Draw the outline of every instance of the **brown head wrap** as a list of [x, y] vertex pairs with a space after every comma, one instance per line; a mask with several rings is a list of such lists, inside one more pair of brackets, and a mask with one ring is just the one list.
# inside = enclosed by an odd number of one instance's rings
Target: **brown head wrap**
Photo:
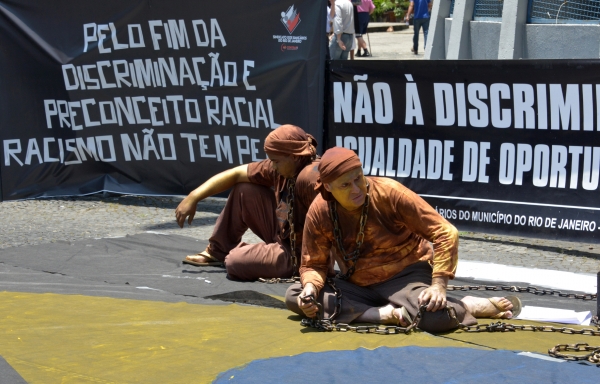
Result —
[[354, 169], [362, 166], [359, 158], [353, 150], [341, 147], [334, 147], [327, 150], [322, 157], [318, 168], [320, 174], [314, 189], [319, 191], [324, 199], [329, 201], [333, 199], [333, 196], [325, 190], [323, 184], [332, 182], [344, 174]]
[[279, 127], [270, 133], [265, 140], [264, 148], [265, 152], [277, 155], [283, 155], [287, 156], [291, 155], [300, 156], [312, 156], [316, 155], [317, 140], [312, 135], [308, 134], [301, 128], [293, 125], [286, 124]]

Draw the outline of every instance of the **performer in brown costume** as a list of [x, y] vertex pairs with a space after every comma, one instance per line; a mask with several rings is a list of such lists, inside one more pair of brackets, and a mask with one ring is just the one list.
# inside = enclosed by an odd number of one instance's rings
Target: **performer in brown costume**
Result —
[[[317, 141], [298, 126], [282, 125], [267, 136], [264, 149], [269, 159], [239, 166], [215, 175], [189, 194], [176, 208], [176, 221], [182, 228], [186, 220], [191, 225], [198, 203], [205, 198], [232, 188], [224, 208], [217, 220], [207, 249], [195, 255], [190, 255], [182, 262], [198, 266], [211, 265], [225, 266], [229, 277], [236, 280], [250, 281], [260, 278], [288, 278], [297, 273], [302, 240], [302, 231], [307, 210], [316, 195], [315, 186], [318, 175], [316, 150]], [[243, 234], [249, 229], [265, 243], [249, 244], [241, 241]]]
[[[309, 209], [305, 223], [300, 272], [301, 284], [293, 284], [286, 293], [286, 303], [289, 309], [312, 318], [318, 314], [323, 318], [330, 318], [336, 310], [335, 288], [341, 292], [341, 307], [333, 321], [341, 323], [362, 322], [407, 326], [417, 314], [421, 305], [428, 305], [418, 327], [430, 332], [441, 332], [455, 328], [457, 324], [444, 309], [449, 305], [454, 308], [458, 321], [466, 325], [476, 324], [475, 317], [510, 318], [520, 311], [520, 300], [513, 296], [487, 299], [468, 296], [460, 300], [445, 297], [448, 280], [454, 278], [457, 263], [458, 235], [456, 228], [442, 217], [428, 204], [412, 191], [393, 179], [364, 176], [359, 158], [349, 149], [335, 147], [325, 152], [319, 166], [320, 176], [317, 185], [321, 195], [316, 197]], [[342, 271], [334, 278], [328, 275], [331, 256], [335, 258]], [[311, 296], [322, 305], [322, 313], [314, 301], [306, 299]], [[326, 283], [328, 276], [333, 285]]]

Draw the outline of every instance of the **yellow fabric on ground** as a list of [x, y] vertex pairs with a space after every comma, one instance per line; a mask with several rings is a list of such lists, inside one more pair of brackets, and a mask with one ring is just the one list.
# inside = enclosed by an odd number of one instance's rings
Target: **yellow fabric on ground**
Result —
[[290, 311], [239, 305], [201, 305], [69, 295], [0, 292], [0, 355], [29, 383], [173, 383], [205, 383], [213, 381], [219, 373], [258, 359], [332, 350], [351, 350], [361, 347], [372, 349], [382, 346], [395, 347], [411, 345], [436, 347], [453, 346], [474, 346], [424, 333], [384, 336], [349, 333], [323, 333], [300, 327], [298, 316], [292, 316]]

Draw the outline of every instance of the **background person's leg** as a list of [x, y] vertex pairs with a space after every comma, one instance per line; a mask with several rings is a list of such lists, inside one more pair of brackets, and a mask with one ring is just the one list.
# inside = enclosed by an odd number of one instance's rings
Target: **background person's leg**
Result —
[[364, 39], [364, 35], [367, 33], [367, 29], [370, 16], [368, 12], [358, 12], [359, 26], [357, 34], [361, 36], [358, 40], [358, 46], [360, 51], [361, 47], [364, 51], [362, 56], [372, 56], [367, 48], [367, 44]]
[[429, 17], [428, 19], [422, 19], [424, 20], [422, 25], [423, 29], [424, 39], [424, 49], [425, 51], [427, 40], [428, 32], [430, 21]]
[[337, 42], [337, 36], [333, 35], [329, 45], [329, 49], [331, 60], [340, 60], [343, 52], [344, 52], [339, 46]]
[[354, 35], [352, 34], [342, 34], [341, 37], [344, 44], [346, 48], [346, 50], [342, 50], [340, 49], [338, 44], [338, 48], [339, 48], [341, 52], [340, 59], [343, 60], [347, 60], [354, 41]]
[[362, 51], [363, 46], [362, 42], [365, 40], [363, 40], [361, 35], [357, 34], [355, 34], [356, 40], [356, 48], [357, 46], [356, 55], [354, 56], [361, 57], [363, 56]]
[[416, 53], [417, 55], [418, 51], [419, 34], [421, 27], [422, 22], [421, 24], [422, 19], [413, 19], [413, 26], [414, 30], [413, 41], [413, 51], [415, 55]]

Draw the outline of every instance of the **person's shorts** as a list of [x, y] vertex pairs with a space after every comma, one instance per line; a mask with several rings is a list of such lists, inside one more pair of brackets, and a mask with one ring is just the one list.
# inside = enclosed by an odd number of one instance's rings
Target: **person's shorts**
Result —
[[353, 17], [355, 34], [358, 33], [359, 24], [358, 17], [359, 12], [358, 14], [357, 6], [354, 5], [353, 8]]
[[362, 35], [367, 33], [367, 29], [369, 22], [370, 18], [370, 14], [367, 12], [358, 12], [358, 28], [356, 34], [356, 36]]

